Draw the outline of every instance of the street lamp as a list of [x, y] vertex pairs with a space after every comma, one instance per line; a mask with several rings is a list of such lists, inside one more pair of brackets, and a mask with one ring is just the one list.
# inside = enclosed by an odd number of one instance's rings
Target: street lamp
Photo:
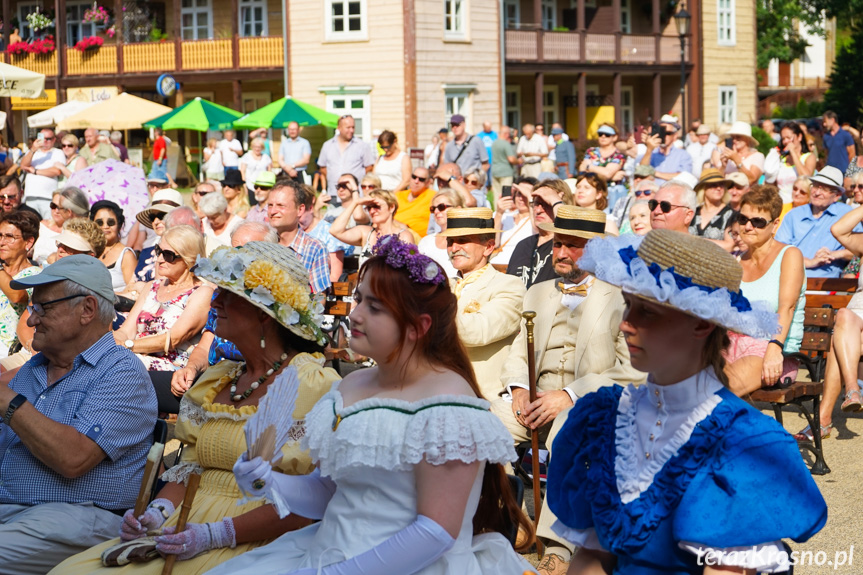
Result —
[[675, 21], [680, 41], [680, 58], [681, 66], [680, 89], [682, 112], [681, 116], [684, 138], [687, 132], [686, 113], [685, 88], [686, 82], [686, 73], [685, 50], [686, 36], [689, 35], [691, 26], [691, 16], [685, 9], [682, 3], [681, 8], [674, 16]]

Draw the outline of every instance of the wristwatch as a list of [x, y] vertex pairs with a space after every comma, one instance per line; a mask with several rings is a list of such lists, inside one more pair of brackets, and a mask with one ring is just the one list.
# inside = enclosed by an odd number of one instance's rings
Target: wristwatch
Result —
[[11, 419], [17, 409], [22, 405], [28, 401], [25, 396], [21, 394], [18, 394], [11, 400], [5, 413], [3, 416], [3, 420], [6, 425], [10, 425]]
[[134, 344], [134, 340], [130, 339], [128, 339], [124, 341], [124, 345], [127, 349], [131, 350], [133, 348]]

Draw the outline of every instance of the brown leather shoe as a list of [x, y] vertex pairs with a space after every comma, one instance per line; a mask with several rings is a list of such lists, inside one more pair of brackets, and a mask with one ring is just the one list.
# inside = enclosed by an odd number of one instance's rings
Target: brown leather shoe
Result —
[[538, 565], [537, 568], [539, 575], [566, 575], [568, 569], [569, 563], [564, 561], [563, 557], [553, 553], [548, 553], [543, 558]]

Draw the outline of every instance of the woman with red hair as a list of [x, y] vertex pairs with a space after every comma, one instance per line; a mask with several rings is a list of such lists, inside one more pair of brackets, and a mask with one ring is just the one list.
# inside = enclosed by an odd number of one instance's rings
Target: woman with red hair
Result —
[[501, 533], [513, 519], [531, 532], [530, 523], [515, 503], [500, 464], [514, 460], [511, 438], [501, 422], [489, 410], [489, 402], [482, 398], [470, 363], [456, 331], [457, 302], [439, 265], [410, 245], [390, 236], [380, 239], [371, 258], [361, 268], [351, 320], [351, 349], [376, 360], [377, 366], [351, 373], [318, 402], [306, 418], [305, 444], [319, 467], [308, 477], [293, 477], [273, 472], [268, 462], [242, 456], [233, 469], [239, 485], [250, 495], [284, 499], [292, 513], [322, 521], [226, 562], [210, 573], [255, 574], [280, 573], [342, 575], [366, 573], [433, 574], [521, 574], [532, 567], [515, 552]]

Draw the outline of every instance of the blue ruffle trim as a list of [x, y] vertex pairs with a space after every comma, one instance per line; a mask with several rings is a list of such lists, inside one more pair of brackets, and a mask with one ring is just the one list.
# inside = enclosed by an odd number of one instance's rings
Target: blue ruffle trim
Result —
[[618, 404], [623, 388], [616, 386], [601, 389], [580, 399], [555, 440], [548, 476], [548, 496], [551, 509], [562, 523], [574, 529], [595, 528], [602, 546], [615, 555], [633, 555], [641, 550], [656, 531], [659, 524], [675, 510], [690, 483], [712, 455], [716, 446], [739, 413], [725, 402], [720, 403], [707, 418], [698, 423], [689, 440], [662, 468], [651, 485], [641, 496], [627, 504], [622, 503], [617, 487], [614, 464], [616, 455], [614, 431]]
[[[657, 286], [661, 286], [660, 276], [663, 271], [671, 274], [679, 290], [681, 291], [690, 287], [695, 287], [705, 292], [710, 293], [724, 288], [713, 288], [699, 284], [693, 282], [691, 278], [676, 273], [674, 266], [668, 268], [664, 270], [655, 262], [646, 267], [650, 273], [655, 277]], [[729, 294], [731, 305], [739, 311], [743, 312], [750, 311], [752, 308], [748, 300], [744, 297], [740, 291], [736, 292], [727, 290]], [[631, 262], [635, 259], [639, 257], [635, 248], [630, 246], [620, 249], [618, 252], [623, 262], [630, 269], [630, 273], [634, 273], [631, 267]]]

